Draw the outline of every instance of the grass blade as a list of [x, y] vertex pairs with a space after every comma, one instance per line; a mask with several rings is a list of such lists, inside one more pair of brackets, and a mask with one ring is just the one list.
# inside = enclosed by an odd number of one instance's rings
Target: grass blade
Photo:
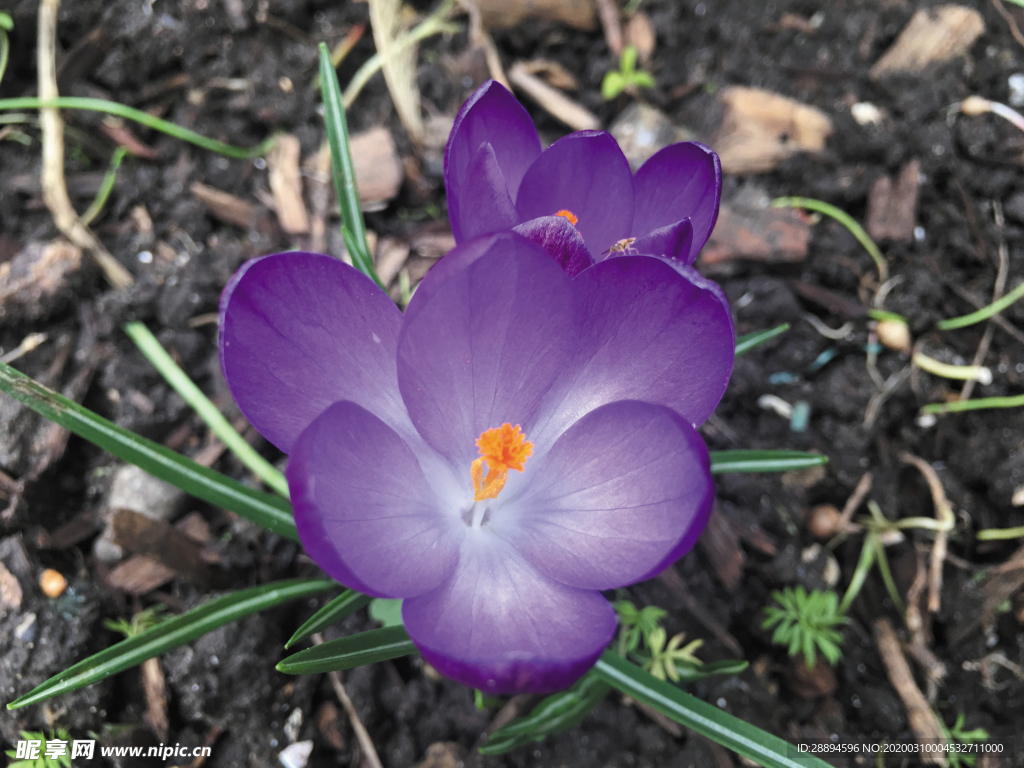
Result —
[[605, 651], [594, 668], [595, 674], [609, 684], [635, 699], [653, 707], [667, 716], [747, 758], [769, 768], [828, 768], [828, 764], [818, 758], [805, 754], [798, 755], [796, 748], [787, 742], [679, 689], [667, 682], [659, 680], [611, 651]]
[[983, 321], [997, 314], [1010, 306], [1024, 296], [1024, 283], [1022, 283], [1009, 293], [983, 308], [964, 316], [943, 320], [937, 323], [937, 328], [944, 330], [956, 329], [969, 326]]
[[828, 457], [820, 454], [806, 452], [783, 450], [727, 450], [727, 451], [710, 451], [712, 474], [744, 472], [784, 472], [809, 468], [828, 463]]
[[354, 266], [381, 285], [374, 268], [372, 255], [367, 244], [365, 225], [355, 181], [355, 175], [350, 151], [347, 125], [339, 82], [326, 43], [321, 43], [319, 47], [320, 55], [320, 80], [322, 87], [325, 126], [331, 153], [334, 184], [343, 222], [342, 232]]
[[281, 661], [277, 666], [278, 671], [288, 674], [310, 674], [349, 669], [368, 664], [396, 658], [414, 653], [416, 649], [403, 626], [396, 626], [373, 630], [326, 642], [295, 654]]
[[791, 326], [789, 323], [784, 323], [770, 329], [758, 331], [743, 335], [737, 338], [735, 354], [739, 356], [756, 347], [776, 337], [789, 330]]
[[42, 385], [8, 365], [0, 363], [0, 389], [41, 415], [119, 457], [203, 500], [234, 512], [286, 538], [298, 539], [291, 508], [287, 501], [276, 496], [251, 489], [238, 482], [117, 425]]
[[124, 331], [134, 342], [150, 362], [183, 399], [192, 407], [217, 436], [238, 458], [245, 465], [281, 496], [288, 497], [288, 485], [284, 475], [258, 453], [232, 426], [219, 410], [176, 363], [148, 328], [142, 322], [134, 321], [124, 324]]
[[18, 709], [89, 685], [184, 644], [202, 635], [233, 621], [292, 600], [301, 599], [336, 586], [334, 581], [322, 579], [293, 579], [245, 589], [210, 601], [183, 614], [167, 620], [140, 634], [116, 644], [74, 665], [7, 705], [7, 709]]
[[780, 197], [771, 201], [772, 208], [791, 207], [805, 208], [831, 217], [847, 228], [869, 254], [875, 263], [879, 276], [880, 283], [885, 283], [889, 277], [887, 262], [878, 247], [864, 229], [850, 216], [840, 209], [828, 203], [815, 199], [803, 197]]
[[285, 645], [286, 650], [296, 643], [340, 621], [370, 603], [372, 597], [349, 589], [329, 602], [299, 627]]
[[237, 147], [208, 137], [140, 110], [110, 100], [82, 97], [61, 97], [45, 100], [34, 97], [20, 97], [18, 98], [0, 99], [0, 110], [37, 109], [49, 108], [86, 110], [109, 114], [131, 120], [158, 131], [216, 153], [238, 159], [250, 159], [266, 155], [274, 145], [276, 137], [269, 137], [254, 148]]

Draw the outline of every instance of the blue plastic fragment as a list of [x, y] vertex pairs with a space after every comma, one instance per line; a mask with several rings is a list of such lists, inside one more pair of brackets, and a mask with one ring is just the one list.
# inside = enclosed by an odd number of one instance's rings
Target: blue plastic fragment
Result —
[[830, 347], [822, 352], [808, 367], [808, 371], [812, 373], [818, 371], [838, 355], [839, 351], [838, 347]]
[[800, 378], [798, 374], [789, 372], [777, 372], [769, 376], [768, 382], [772, 385], [779, 385], [788, 384], [796, 381]]
[[811, 412], [811, 407], [809, 403], [805, 401], [798, 401], [793, 404], [792, 414], [790, 421], [790, 429], [794, 432], [802, 432], [806, 430]]

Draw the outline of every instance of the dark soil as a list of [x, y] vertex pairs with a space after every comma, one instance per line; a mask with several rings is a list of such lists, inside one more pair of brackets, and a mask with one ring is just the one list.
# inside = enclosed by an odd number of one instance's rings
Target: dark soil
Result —
[[[889, 398], [868, 428], [864, 414], [876, 389], [865, 364], [868, 325], [860, 319], [845, 340], [825, 339], [803, 317], [811, 312], [835, 328], [850, 318], [797, 292], [801, 281], [860, 305], [874, 266], [848, 231], [827, 219], [815, 226], [806, 261], [793, 265], [736, 262], [719, 278], [732, 301], [740, 334], [790, 321], [793, 330], [738, 360], [729, 392], [704, 431], [711, 448], [786, 448], [821, 451], [831, 460], [823, 472], [718, 476], [719, 534], [676, 565], [684, 590], [657, 579], [628, 590], [633, 601], [668, 608], [667, 630], [703, 638], [702, 659], [730, 658], [729, 634], [752, 665], [742, 676], [694, 685], [694, 693], [787, 739], [840, 737], [871, 741], [910, 738], [906, 711], [887, 677], [871, 632], [879, 616], [904, 626], [875, 571], [855, 604], [832, 691], [817, 678], [808, 686], [759, 624], [771, 591], [788, 585], [825, 586], [826, 559], [836, 557], [844, 590], [859, 556], [860, 536], [818, 553], [802, 517], [815, 504], [842, 506], [865, 471], [873, 473], [873, 498], [890, 518], [935, 515], [927, 485], [898, 455], [907, 450], [934, 465], [957, 515], [938, 611], [931, 619], [931, 647], [948, 671], [933, 706], [949, 725], [962, 711], [968, 728], [986, 728], [994, 741], [1011, 742], [1024, 722], [1024, 680], [998, 665], [986, 676], [970, 664], [992, 654], [1023, 664], [1022, 593], [981, 617], [990, 589], [984, 570], [1008, 560], [1016, 544], [976, 541], [977, 530], [1022, 525], [1024, 514], [1010, 499], [1024, 481], [1024, 416], [1020, 409], [958, 414], [920, 427], [918, 409], [960, 389], [919, 371]], [[867, 72], [917, 8], [939, 3], [838, 1], [824, 7], [820, 27], [804, 32], [778, 24], [786, 13], [808, 18], [820, 8], [810, 1], [646, 0], [641, 4], [659, 34], [652, 68], [659, 86], [645, 96], [678, 122], [699, 130], [711, 114], [714, 90], [733, 83], [767, 88], [817, 107], [832, 117], [836, 129], [821, 156], [798, 155], [755, 181], [771, 195], [801, 195], [830, 201], [863, 222], [871, 184], [916, 157], [923, 171], [916, 241], [884, 248], [896, 284], [884, 306], [907, 317], [915, 337], [948, 361], [971, 361], [985, 326], [939, 334], [934, 322], [973, 310], [952, 288], [991, 297], [1000, 238], [1009, 246], [1010, 288], [1019, 281], [1024, 247], [1021, 135], [994, 117], [948, 119], [948, 107], [972, 93], [1006, 101], [1009, 76], [1024, 69], [1024, 51], [990, 3], [974, 0], [988, 27], [965, 58], [918, 75], [870, 81]], [[49, 340], [15, 365], [127, 428], [193, 455], [206, 444], [206, 429], [119, 330], [126, 319], [144, 320], [204, 390], [237, 418], [218, 368], [215, 325], [189, 322], [215, 310], [221, 288], [244, 259], [297, 245], [268, 213], [249, 231], [213, 219], [188, 188], [198, 180], [255, 203], [268, 188], [265, 163], [227, 159], [131, 125], [137, 137], [160, 151], [156, 159], [127, 158], [95, 231], [137, 280], [132, 288], [114, 293], [89, 261], [41, 305], [6, 309], [0, 320], [0, 347], [6, 353], [35, 331]], [[249, 147], [278, 129], [299, 137], [305, 158], [317, 150], [323, 131], [310, 81], [317, 69], [316, 41], [334, 44], [356, 23], [368, 21], [366, 4], [315, 0], [113, 0], [107, 4], [66, 0], [60, 16], [61, 94], [102, 97], [150, 110], [209, 136]], [[92, 548], [97, 529], [63, 547], [52, 536], [68, 523], [99, 514], [116, 460], [74, 436], [63, 453], [46, 448], [44, 422], [0, 396], [0, 470], [27, 483], [22, 499], [0, 524], [0, 559], [24, 586], [21, 608], [0, 613], [0, 687], [7, 701], [119, 638], [101, 623], [160, 601], [176, 612], [203, 601], [210, 591], [180, 578], [139, 600], [111, 590]], [[316, 721], [334, 695], [326, 676], [291, 678], [273, 671], [287, 637], [322, 601], [283, 608], [230, 625], [160, 658], [168, 684], [169, 744], [214, 745], [210, 766], [278, 765], [277, 754], [296, 736], [316, 742], [310, 765], [361, 765], [357, 742], [342, 711], [335, 745]], [[432, 744], [451, 741], [469, 762], [484, 766], [692, 766], [740, 764], [696, 736], [675, 737], [618, 695], [610, 696], [580, 727], [496, 759], [473, 754], [496, 711], [475, 709], [472, 690], [428, 675], [417, 658], [347, 672], [345, 685], [387, 768], [418, 765]], [[21, 729], [67, 726], [80, 739], [93, 730], [109, 743], [157, 743], [143, 722], [145, 703], [137, 669], [81, 691], [0, 717], [0, 733], [10, 743]], [[437, 152], [419, 155], [403, 132], [378, 74], [349, 112], [351, 129], [389, 126], [408, 165], [420, 170], [387, 209], [367, 215], [370, 229], [405, 240], [445, 226], [429, 216], [444, 200]], [[494, 36], [503, 59], [556, 59], [580, 81], [579, 101], [609, 123], [631, 100], [601, 101], [600, 76], [615, 63], [602, 35], [535, 20]], [[0, 140], [0, 262], [58, 234], [39, 193], [39, 128], [19, 125], [32, 144]], [[191, 501], [212, 529], [231, 589], [318, 572], [299, 547], [213, 508]], [[459, 58], [469, 44], [464, 33], [425, 44], [418, 79], [430, 113], [451, 114], [487, 73]], [[96, 114], [67, 112], [67, 179], [79, 211], [89, 203], [114, 147]], [[36, 2], [14, 2], [11, 63], [0, 96], [34, 95]], [[986, 362], [996, 378], [980, 395], [1013, 395], [1024, 388], [1024, 346], [997, 327]], [[916, 544], [930, 550], [931, 535], [917, 530], [887, 552], [903, 596], [916, 572]], [[811, 405], [809, 426], [801, 433], [757, 402], [766, 392]], [[36, 580], [46, 566], [68, 575], [69, 590], [56, 601], [41, 596]], [[343, 84], [374, 51], [367, 33], [339, 69]], [[859, 126], [849, 106], [867, 101], [888, 113], [880, 126]], [[877, 362], [883, 378], [908, 366], [907, 356], [885, 349]], [[567, 133], [563, 125], [528, 103], [546, 140]], [[370, 627], [359, 615], [331, 631], [336, 635]], [[209, 87], [213, 78], [248, 80], [238, 91]], [[739, 559], [740, 579], [722, 577], [722, 559]], [[226, 454], [216, 468], [242, 478], [242, 466]], [[751, 181], [728, 177], [726, 199]], [[1024, 304], [1003, 315], [1024, 327]], [[144, 206], [153, 228], [139, 227], [136, 206]], [[1006, 226], [993, 223], [996, 203], [1006, 210]], [[836, 353], [823, 367], [813, 364], [828, 349]]]

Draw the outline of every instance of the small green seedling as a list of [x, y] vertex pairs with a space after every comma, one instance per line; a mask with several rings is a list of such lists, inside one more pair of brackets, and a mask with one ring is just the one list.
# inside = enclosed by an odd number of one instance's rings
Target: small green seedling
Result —
[[[947, 740], [950, 744], [957, 743], [968, 745], [985, 741], [989, 738], [988, 732], [981, 728], [976, 728], [970, 731], [964, 731], [965, 716], [962, 712], [957, 715], [955, 723], [952, 727], [947, 727], [941, 716], [937, 715], [937, 719]], [[975, 765], [977, 758], [975, 754], [951, 750], [945, 753], [948, 765], [952, 768], [960, 768], [965, 765], [969, 768]]]
[[0, 12], [0, 81], [2, 81], [8, 62], [10, 46], [7, 33], [13, 29], [13, 20], [9, 13], [5, 12]]
[[116, 620], [108, 619], [104, 621], [104, 626], [111, 630], [122, 634], [127, 638], [132, 638], [157, 625], [164, 617], [167, 608], [162, 604], [157, 604], [135, 614], [130, 621], [122, 617]]
[[651, 74], [642, 70], [636, 70], [637, 50], [635, 46], [629, 45], [624, 48], [620, 58], [620, 65], [618, 70], [612, 70], [606, 73], [602, 81], [601, 89], [602, 97], [606, 100], [611, 100], [628, 88], [634, 87], [654, 88], [655, 80]]
[[[45, 739], [41, 732], [30, 732], [20, 731], [23, 742], [38, 742], [38, 756], [30, 759], [18, 759], [19, 755], [16, 751], [6, 751], [7, 756], [17, 761], [9, 764], [9, 768], [71, 768], [72, 764], [70, 759], [68, 746], [71, 740], [69, 732], [64, 729], [58, 729], [55, 733], [51, 730], [49, 739]], [[48, 753], [56, 755], [48, 758], [47, 743], [58, 742], [62, 743], [63, 749], [52, 750]]]
[[660, 620], [667, 615], [667, 611], [657, 606], [649, 606], [639, 609], [629, 600], [620, 600], [612, 604], [617, 614], [620, 628], [617, 651], [621, 657], [626, 658], [628, 654], [639, 650], [641, 638], [647, 645], [651, 636], [659, 627]]
[[674, 682], [679, 682], [680, 674], [677, 663], [690, 667], [700, 666], [704, 663], [692, 654], [703, 644], [703, 640], [697, 639], [680, 648], [681, 643], [685, 637], [685, 633], [680, 633], [674, 636], [666, 642], [667, 634], [663, 628], [659, 627], [648, 637], [648, 649], [651, 654], [650, 660], [642, 665], [655, 677], [662, 680], [668, 679]]
[[793, 658], [802, 652], [808, 668], [814, 668], [816, 661], [816, 652], [820, 651], [829, 664], [835, 664], [842, 655], [839, 645], [843, 642], [843, 635], [835, 628], [846, 623], [847, 619], [839, 607], [836, 592], [813, 590], [808, 594], [801, 586], [771, 593], [777, 604], [765, 607], [765, 618], [761, 625], [765, 629], [775, 628], [771, 643], [788, 646], [788, 654]]

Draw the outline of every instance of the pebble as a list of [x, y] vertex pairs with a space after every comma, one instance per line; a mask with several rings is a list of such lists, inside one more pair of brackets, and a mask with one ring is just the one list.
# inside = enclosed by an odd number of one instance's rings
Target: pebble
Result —
[[279, 761], [286, 768], [304, 768], [307, 764], [314, 745], [312, 740], [294, 742], [279, 753]]

